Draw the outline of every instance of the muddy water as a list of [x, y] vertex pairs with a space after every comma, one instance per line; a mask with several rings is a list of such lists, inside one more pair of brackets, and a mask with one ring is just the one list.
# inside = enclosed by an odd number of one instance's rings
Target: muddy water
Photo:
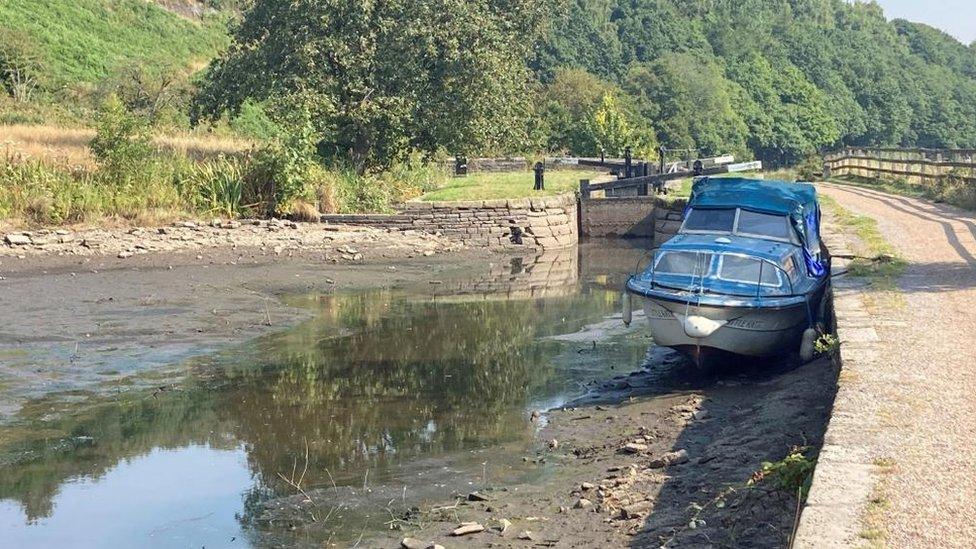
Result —
[[[531, 411], [549, 409], [581, 394], [585, 383], [638, 368], [650, 343], [640, 331], [622, 331], [606, 319], [618, 310], [620, 274], [630, 270], [640, 251], [630, 248], [585, 248], [579, 253], [513, 259], [456, 279], [432, 281], [428, 289], [363, 291], [359, 293], [287, 296], [288, 303], [313, 311], [313, 319], [287, 331], [145, 373], [107, 387], [49, 394], [33, 400], [0, 428], [0, 541], [9, 547], [90, 546], [240, 547], [251, 545], [348, 544], [385, 528], [392, 509], [440, 501], [487, 486], [516, 482], [545, 482], [548, 466], [533, 461], [541, 422], [528, 421]], [[279, 506], [302, 489], [331, 498], [328, 515], [303, 518], [330, 525], [310, 539]]]

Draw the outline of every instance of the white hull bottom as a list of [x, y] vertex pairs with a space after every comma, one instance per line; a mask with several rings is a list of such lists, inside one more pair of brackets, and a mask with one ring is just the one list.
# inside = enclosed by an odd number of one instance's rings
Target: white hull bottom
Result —
[[677, 349], [697, 357], [712, 350], [722, 351], [738, 355], [764, 357], [785, 355], [799, 350], [802, 334], [809, 326], [808, 316], [805, 304], [780, 309], [762, 308], [698, 306], [652, 299], [642, 297], [644, 313], [650, 324], [652, 336], [656, 344]]

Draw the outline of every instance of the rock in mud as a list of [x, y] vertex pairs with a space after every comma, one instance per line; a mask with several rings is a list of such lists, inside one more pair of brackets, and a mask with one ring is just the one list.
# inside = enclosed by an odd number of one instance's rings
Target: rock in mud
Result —
[[469, 535], [482, 532], [486, 529], [484, 526], [475, 522], [468, 522], [466, 523], [462, 523], [455, 529], [451, 533], [451, 535], [456, 537]]
[[486, 495], [482, 494], [476, 491], [469, 493], [467, 497], [468, 501], [479, 502], [489, 501], [490, 498]]
[[589, 499], [585, 498], [579, 498], [576, 502], [573, 507], [576, 509], [586, 509], [592, 507], [593, 503]]
[[507, 530], [511, 527], [511, 521], [503, 518], [498, 521], [497, 529], [501, 534], [505, 534]]
[[596, 488], [596, 485], [592, 483], [588, 482], [584, 482], [580, 485], [580, 489], [583, 491], [588, 491]]
[[20, 246], [29, 245], [33, 242], [29, 236], [22, 234], [7, 234], [5, 237], [5, 241], [8, 245], [13, 246]]
[[673, 465], [681, 464], [687, 462], [689, 458], [687, 451], [683, 449], [673, 452], [668, 452], [653, 460], [649, 464], [649, 468], [661, 468]]
[[532, 532], [527, 530], [525, 530], [520, 532], [517, 536], [518, 539], [522, 540], [526, 540], [530, 541], [534, 540], [534, 536]]
[[631, 442], [624, 445], [622, 450], [626, 453], [634, 454], [638, 454], [646, 452], [649, 448], [646, 444], [642, 444], [636, 443]]
[[642, 518], [650, 512], [652, 505], [650, 501], [644, 501], [629, 505], [623, 508], [621, 512], [624, 519], [631, 519]]
[[401, 542], [401, 547], [404, 549], [427, 549], [431, 544], [413, 538], [404, 538]]

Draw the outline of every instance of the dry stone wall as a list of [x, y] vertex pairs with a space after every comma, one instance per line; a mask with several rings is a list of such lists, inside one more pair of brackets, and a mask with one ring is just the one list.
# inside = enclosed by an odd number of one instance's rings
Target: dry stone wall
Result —
[[516, 199], [440, 202], [407, 202], [398, 213], [390, 215], [324, 215], [321, 220], [326, 223], [363, 225], [398, 230], [412, 230], [440, 235], [468, 246], [502, 249], [532, 249], [541, 250], [560, 249], [574, 246], [578, 241], [577, 202], [574, 193], [559, 196]]
[[687, 199], [678, 199], [674, 200], [655, 196], [639, 196], [635, 197], [619, 197], [582, 199], [580, 203], [581, 229], [582, 236], [594, 237], [654, 238], [656, 244], [661, 244], [674, 236], [681, 227], [684, 209], [687, 205]]

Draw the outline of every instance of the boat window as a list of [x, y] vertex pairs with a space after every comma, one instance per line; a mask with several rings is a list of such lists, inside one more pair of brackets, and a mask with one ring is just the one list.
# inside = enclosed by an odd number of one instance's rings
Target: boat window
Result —
[[788, 276], [791, 280], [795, 280], [797, 271], [796, 264], [793, 256], [787, 256], [783, 264], [784, 269]]
[[770, 264], [764, 264], [759, 260], [747, 257], [726, 254], [721, 256], [721, 260], [718, 275], [721, 280], [749, 284], [757, 284], [761, 273], [763, 286], [780, 287], [780, 281], [779, 272], [776, 267]]
[[688, 252], [664, 252], [659, 255], [654, 270], [658, 274], [668, 274], [686, 276], [702, 276], [708, 273], [712, 259], [712, 254], [708, 253]]
[[688, 214], [683, 226], [683, 231], [694, 231], [715, 232], [732, 233], [736, 214], [736, 209], [691, 209]]
[[787, 216], [760, 213], [744, 210], [740, 210], [736, 234], [760, 236], [784, 240], [790, 240], [791, 230]]

